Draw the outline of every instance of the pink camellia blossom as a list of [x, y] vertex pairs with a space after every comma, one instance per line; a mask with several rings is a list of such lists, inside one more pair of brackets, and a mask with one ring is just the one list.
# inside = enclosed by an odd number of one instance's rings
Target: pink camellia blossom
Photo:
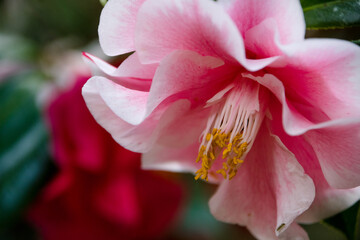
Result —
[[312, 223], [343, 210], [359, 200], [360, 194], [360, 151], [360, 49], [355, 45], [346, 41], [326, 39], [312, 39], [304, 40], [305, 24], [300, 3], [296, 0], [188, 0], [110, 0], [102, 11], [99, 29], [100, 43], [105, 53], [112, 56], [134, 51], [117, 69], [90, 54], [84, 54], [93, 65], [102, 71], [102, 76], [93, 76], [83, 88], [83, 96], [95, 119], [109, 132], [118, 143], [131, 150], [143, 153], [143, 168], [194, 172], [196, 179], [200, 178], [221, 184], [210, 202], [211, 213], [219, 220], [246, 226], [259, 239], [308, 239], [307, 233], [296, 223]]
[[59, 168], [59, 172], [52, 182], [47, 186], [29, 211], [29, 219], [37, 228], [43, 239], [48, 240], [77, 240], [81, 239], [92, 240], [132, 240], [157, 239], [161, 237], [175, 218], [182, 199], [182, 191], [180, 185], [156, 173], [140, 170], [140, 154], [129, 151], [118, 145], [105, 130], [96, 123], [89, 112], [81, 95], [81, 88], [90, 75], [75, 75], [76, 83], [67, 90], [56, 96], [49, 106], [48, 113], [52, 136], [54, 153], [54, 157]]

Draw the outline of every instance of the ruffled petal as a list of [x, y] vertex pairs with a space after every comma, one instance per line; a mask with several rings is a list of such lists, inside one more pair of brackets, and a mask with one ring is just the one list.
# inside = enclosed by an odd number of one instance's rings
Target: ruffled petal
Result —
[[142, 156], [142, 167], [146, 169], [161, 170], [180, 172], [189, 172], [193, 173], [201, 167], [201, 163], [196, 163], [196, 159], [198, 154], [200, 143], [199, 139], [201, 134], [207, 123], [207, 118], [211, 112], [211, 108], [200, 108], [195, 110], [194, 110], [172, 122], [164, 132], [160, 136], [153, 148]]
[[100, 18], [99, 27], [98, 31], [100, 44], [105, 54], [112, 56], [118, 55], [133, 51], [135, 50], [134, 45], [134, 35], [136, 20], [137, 13], [140, 7], [145, 0], [109, 0], [103, 9]]
[[[349, 110], [350, 106], [345, 106], [342, 101], [334, 102], [345, 107], [341, 110], [339, 107], [338, 111], [344, 111], [342, 116], [339, 112], [336, 117], [336, 109], [333, 114], [335, 119], [331, 119], [316, 102], [312, 103], [303, 98], [292, 98], [290, 93], [287, 92], [288, 88], [278, 78], [271, 74], [265, 74], [261, 76], [256, 76], [249, 74], [242, 74], [243, 76], [256, 81], [263, 86], [267, 88], [275, 95], [282, 105], [282, 120], [284, 128], [289, 135], [300, 135], [310, 130], [314, 130], [319, 129], [338, 126], [344, 126], [356, 123], [360, 121], [360, 116], [357, 116], [360, 112], [353, 109], [359, 105], [354, 103], [355, 107]], [[357, 97], [355, 96], [349, 96], [349, 99]], [[329, 93], [329, 98], [331, 98], [330, 91]]]
[[313, 130], [306, 133], [306, 138], [313, 148], [318, 159], [319, 159], [320, 165], [326, 179], [331, 186], [337, 188], [352, 188], [360, 186], [360, 144], [359, 146], [360, 138], [360, 120], [359, 122], [340, 126], [335, 126], [322, 129]]
[[223, 9], [216, 2], [205, 0], [175, 0], [171, 1], [163, 0], [147, 0], [139, 10], [135, 36], [136, 49], [142, 62], [147, 63], [151, 63], [158, 62], [167, 55], [175, 50], [190, 50], [204, 56], [214, 56], [225, 60], [238, 61], [246, 68], [252, 71], [255, 71], [268, 65], [276, 59], [274, 58], [255, 60], [247, 60], [245, 57], [245, 52], [242, 38], [235, 24]]
[[[273, 18], [268, 18], [263, 21], [246, 32], [244, 41], [248, 55], [252, 56], [252, 58], [267, 58], [275, 56], [281, 56], [282, 52], [279, 46], [281, 46], [280, 42], [280, 38], [278, 28], [276, 22]], [[280, 66], [283, 66], [283, 59], [279, 59], [270, 65], [273, 66], [277, 62], [282, 61]]]
[[304, 42], [281, 47], [286, 59], [286, 66], [279, 68], [269, 68], [268, 72], [273, 74], [282, 81], [286, 94], [286, 99], [290, 108], [293, 108], [304, 118], [297, 123], [292, 121], [291, 116], [284, 116], [284, 126], [287, 133], [291, 135], [299, 135], [311, 129], [315, 129], [333, 125], [343, 124], [344, 119], [354, 119], [346, 121], [357, 121], [360, 117], [360, 48], [352, 43], [339, 40], [321, 39], [309, 39]]
[[163, 146], [160, 144], [156, 144], [149, 152], [142, 154], [142, 168], [148, 170], [160, 170], [176, 172], [188, 172], [193, 173], [202, 166], [196, 163], [195, 160], [198, 153], [199, 143], [194, 143], [194, 144], [182, 148], [180, 147], [172, 148], [167, 146]]
[[173, 99], [184, 98], [188, 99], [194, 104], [204, 104], [205, 101], [213, 95], [230, 80], [232, 79], [235, 73], [230, 69], [225, 66], [222, 68], [218, 68], [224, 64], [224, 62], [218, 58], [207, 56], [202, 56], [192, 51], [181, 50], [175, 51], [163, 59], [154, 77], [150, 91], [148, 104], [149, 112], [166, 99], [172, 96]]
[[[210, 207], [211, 211], [218, 220], [247, 226], [254, 236], [260, 239], [275, 239], [289, 227], [290, 227], [294, 219], [306, 210], [310, 205], [314, 198], [315, 190], [311, 178], [304, 173], [303, 169], [294, 156], [281, 142], [278, 137], [269, 134], [268, 130], [263, 126], [260, 130], [253, 146], [243, 164], [239, 169], [235, 178], [230, 181], [224, 181], [210, 201]], [[292, 231], [292, 233], [299, 233], [302, 238], [304, 233], [300, 231]]]
[[134, 52], [134, 53], [124, 60], [116, 70], [114, 73], [115, 76], [119, 76], [136, 78], [145, 79], [151, 79], [153, 78], [157, 68], [158, 68], [158, 64], [157, 63], [153, 64], [142, 64], [139, 59], [137, 52]]
[[136, 90], [143, 91], [149, 91], [152, 80], [153, 77], [157, 68], [158, 64], [142, 64], [139, 62], [137, 54], [135, 53], [131, 55], [120, 64], [121, 65], [117, 68], [98, 58], [88, 53], [83, 52], [84, 59], [88, 64], [91, 67], [93, 75], [98, 76], [103, 76], [114, 81], [125, 87]]
[[[271, 124], [272, 130], [282, 141], [291, 152], [294, 153], [297, 159], [304, 169], [306, 173], [311, 177], [315, 185], [316, 193], [314, 201], [309, 209], [296, 220], [305, 223], [314, 223], [338, 213], [346, 209], [360, 199], [360, 188], [346, 189], [337, 189], [330, 186], [324, 176], [324, 174], [312, 145], [307, 142], [306, 137], [298, 136], [293, 137], [286, 134], [282, 127], [280, 114], [281, 110], [280, 107], [273, 107], [272, 113], [273, 119]], [[328, 152], [330, 149], [335, 146], [329, 146]]]
[[[315, 124], [314, 124], [303, 116], [288, 100], [285, 93], [285, 88], [283, 84], [279, 79], [274, 76], [270, 74], [265, 74], [262, 76], [254, 76], [250, 74], [243, 74], [243, 76], [256, 81], [260, 84], [268, 89], [273, 93], [280, 102], [282, 106], [282, 121], [285, 129], [295, 129], [299, 131], [306, 129], [316, 128]], [[315, 115], [317, 108], [314, 107], [312, 112]]]
[[[160, 106], [148, 116], [143, 121], [137, 125], [133, 125], [125, 121], [117, 115], [123, 111], [114, 107], [116, 103], [112, 103], [110, 108], [107, 104], [110, 100], [106, 95], [106, 100], [104, 100], [99, 88], [98, 84], [99, 78], [103, 81], [105, 80], [101, 77], [92, 77], [84, 86], [82, 92], [83, 96], [88, 107], [97, 122], [108, 131], [119, 144], [132, 151], [137, 152], [145, 152], [149, 151], [163, 129], [164, 129], [173, 121], [186, 113], [190, 107], [190, 103], [186, 100], [182, 100], [176, 101], [170, 104], [164, 104]], [[143, 109], [139, 107], [139, 109], [133, 110], [142, 113]], [[118, 90], [122, 87], [118, 85]], [[128, 88], [127, 91], [131, 91]]]
[[302, 9], [299, 1], [295, 0], [269, 0], [265, 1], [261, 0], [219, 0], [219, 3], [222, 4], [235, 23], [243, 37], [247, 31], [259, 24], [266, 19], [270, 18], [274, 19], [279, 30], [280, 43], [287, 44], [294, 42], [303, 40], [305, 35], [305, 23]]
[[137, 125], [143, 121], [145, 117], [146, 111], [146, 106], [148, 98], [149, 92], [138, 91], [129, 89], [121, 86], [106, 78], [102, 77], [94, 77], [89, 80], [96, 88], [99, 95], [111, 111], [115, 114], [120, 118], [128, 123], [133, 125]]

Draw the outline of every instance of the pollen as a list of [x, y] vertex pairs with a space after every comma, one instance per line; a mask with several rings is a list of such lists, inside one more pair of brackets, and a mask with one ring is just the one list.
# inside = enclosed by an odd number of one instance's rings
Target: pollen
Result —
[[256, 104], [254, 102], [258, 101], [258, 89], [252, 83], [243, 85], [237, 85], [227, 88], [226, 92], [216, 95], [207, 102], [207, 106], [212, 108], [212, 112], [208, 119], [207, 125], [201, 136], [201, 142], [196, 162], [201, 162], [201, 168], [195, 174], [195, 180], [202, 179], [208, 182], [209, 173], [213, 174], [212, 167], [217, 160], [223, 163], [215, 165], [221, 168], [214, 171], [225, 179], [231, 180], [236, 176], [239, 168], [244, 162], [244, 160], [252, 145], [263, 118], [263, 114], [260, 114]]
[[196, 173], [195, 179], [197, 180], [200, 178], [204, 180], [208, 181], [209, 171], [214, 162], [216, 158], [215, 156], [222, 152], [222, 159], [226, 160], [222, 164], [222, 168], [216, 171], [216, 173], [221, 174], [226, 180], [227, 178], [230, 180], [236, 175], [238, 167], [244, 162], [241, 158], [245, 152], [247, 148], [247, 142], [242, 142], [242, 133], [239, 133], [230, 141], [231, 132], [227, 133], [223, 132], [219, 129], [214, 128], [211, 132], [206, 135], [205, 144], [201, 146], [197, 158], [196, 162], [202, 161], [201, 167]]

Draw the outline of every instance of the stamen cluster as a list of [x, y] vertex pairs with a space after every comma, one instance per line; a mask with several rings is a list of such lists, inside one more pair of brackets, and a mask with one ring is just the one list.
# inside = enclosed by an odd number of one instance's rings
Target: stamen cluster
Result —
[[202, 161], [202, 166], [196, 173], [195, 180], [201, 178], [208, 181], [208, 177], [209, 171], [217, 155], [222, 151], [222, 158], [228, 160], [225, 162], [223, 162], [223, 168], [215, 172], [222, 175], [226, 180], [227, 176], [230, 180], [236, 175], [238, 167], [244, 162], [241, 158], [245, 152], [249, 143], [243, 142], [242, 133], [236, 134], [234, 138], [230, 141], [231, 132], [227, 133], [223, 132], [219, 129], [214, 128], [211, 133], [207, 133], [205, 141], [205, 145], [201, 145], [199, 152], [196, 162]]

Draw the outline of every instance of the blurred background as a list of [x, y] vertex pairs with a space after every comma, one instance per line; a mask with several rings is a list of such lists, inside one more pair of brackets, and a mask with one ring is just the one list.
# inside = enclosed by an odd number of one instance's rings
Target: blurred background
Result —
[[[97, 40], [97, 27], [102, 6], [98, 0], [0, 0], [0, 235], [1, 240], [23, 240], [43, 239], [47, 240], [68, 239], [110, 240], [115, 239], [196, 239], [201, 240], [230, 239], [253, 239], [250, 233], [244, 228], [219, 222], [211, 216], [207, 203], [217, 187], [194, 179], [192, 175], [140, 170], [140, 155], [127, 151], [116, 144], [107, 132], [97, 125], [88, 111], [81, 96], [81, 87], [92, 74], [82, 59], [81, 52], [86, 51], [101, 58], [106, 59], [102, 53]], [[360, 1], [302, 0], [307, 26], [307, 37], [329, 37], [345, 39], [359, 45], [360, 33]], [[320, 223], [304, 226], [311, 239], [360, 239], [360, 221], [359, 202], [349, 209]], [[107, 59], [117, 66], [126, 56]]]

